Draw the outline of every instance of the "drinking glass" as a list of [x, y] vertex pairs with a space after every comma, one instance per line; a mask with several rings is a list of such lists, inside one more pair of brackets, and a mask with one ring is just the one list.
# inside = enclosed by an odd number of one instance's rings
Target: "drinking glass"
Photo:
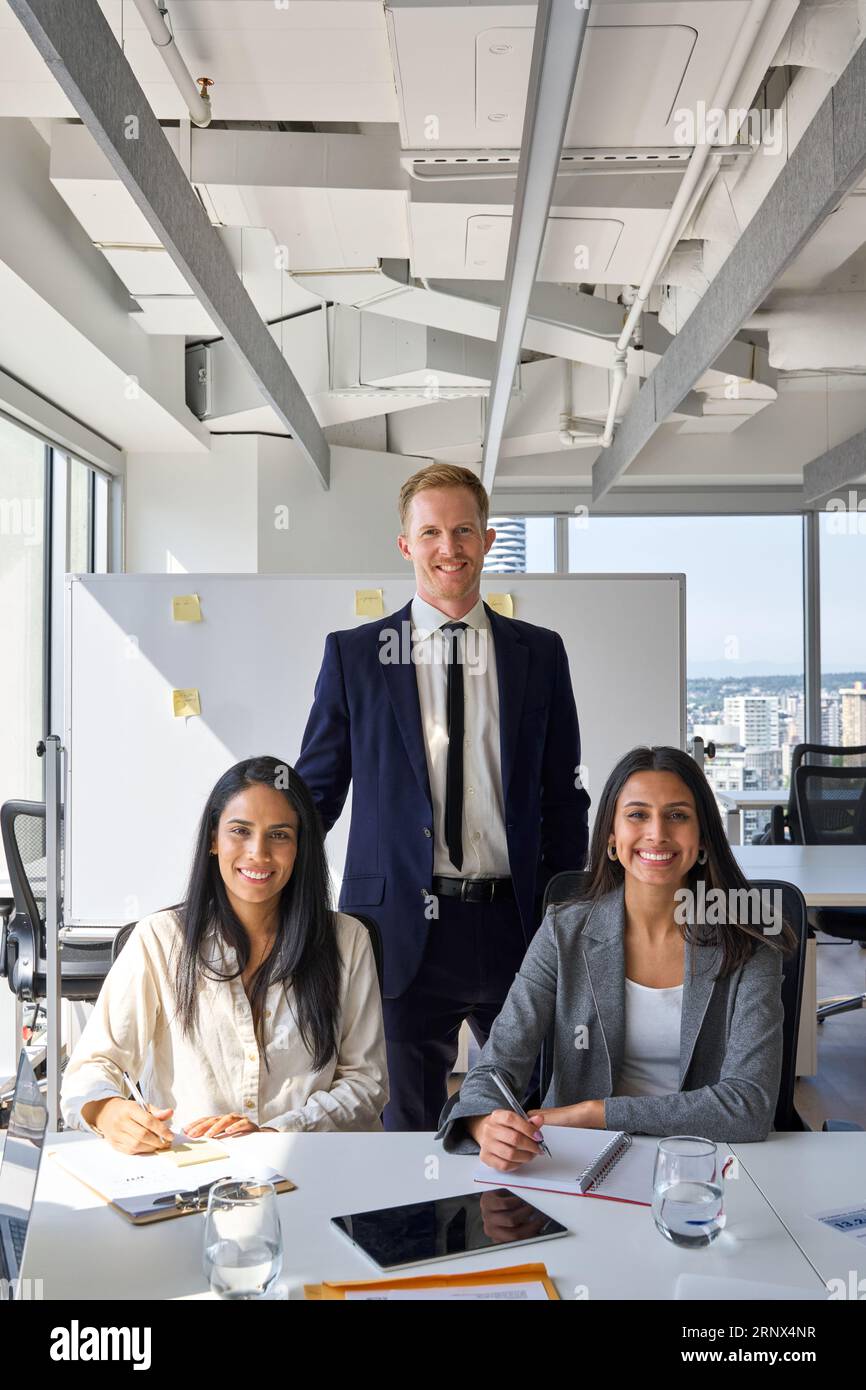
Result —
[[224, 1179], [210, 1189], [204, 1235], [204, 1271], [215, 1294], [230, 1300], [250, 1300], [264, 1297], [280, 1273], [282, 1266], [282, 1242], [275, 1189], [272, 1183], [250, 1179], [242, 1180]]
[[655, 1164], [653, 1194], [653, 1214], [657, 1228], [667, 1239], [682, 1247], [695, 1248], [710, 1245], [725, 1225], [722, 1181], [718, 1168], [719, 1161], [716, 1143], [696, 1136], [673, 1136], [659, 1141]]

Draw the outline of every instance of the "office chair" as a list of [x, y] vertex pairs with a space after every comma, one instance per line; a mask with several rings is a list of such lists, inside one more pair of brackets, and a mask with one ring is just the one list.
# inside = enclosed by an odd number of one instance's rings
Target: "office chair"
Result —
[[[780, 889], [782, 893], [782, 916], [795, 932], [797, 947], [783, 962], [782, 997], [784, 1014], [782, 1068], [779, 1092], [774, 1119], [775, 1130], [802, 1130], [806, 1127], [794, 1107], [794, 1090], [796, 1079], [796, 1060], [808, 926], [806, 903], [800, 890], [793, 885], [776, 880], [762, 880], [751, 883], [752, 887], [762, 890]], [[549, 903], [561, 903], [580, 900], [589, 880], [589, 873], [567, 871], [556, 875], [548, 883], [545, 895], [545, 912]], [[552, 1035], [541, 1046], [541, 1098], [545, 1096], [551, 1083], [553, 1068]]]
[[823, 760], [833, 758], [866, 758], [866, 746], [835, 746], [803, 743], [795, 746], [792, 755], [788, 808], [773, 807], [770, 823], [766, 830], [753, 837], [753, 843], [765, 844], [804, 843], [796, 801], [795, 782], [797, 769], [814, 758], [819, 766], [827, 765]]
[[[0, 807], [0, 829], [14, 901], [14, 911], [2, 925], [0, 940], [0, 974], [5, 975], [10, 988], [21, 1001], [33, 1002], [47, 994], [45, 910], [46, 891], [45, 803], [9, 800]], [[61, 943], [61, 993], [63, 998], [91, 1002], [96, 999], [111, 962], [111, 942], [72, 942], [66, 940]], [[61, 828], [61, 866], [63, 848]]]
[[[793, 778], [798, 816], [804, 843], [820, 845], [866, 845], [866, 767], [811, 766], [800, 765]], [[813, 927], [825, 934], [866, 945], [866, 912], [856, 908], [820, 908], [813, 912]], [[817, 1020], [821, 1022], [833, 1015], [856, 1010], [866, 1005], [866, 993], [818, 1001]]]
[[384, 958], [382, 936], [376, 920], [353, 911], [349, 914], [365, 927], [369, 934], [374, 957], [380, 992], [383, 995], [384, 967]]

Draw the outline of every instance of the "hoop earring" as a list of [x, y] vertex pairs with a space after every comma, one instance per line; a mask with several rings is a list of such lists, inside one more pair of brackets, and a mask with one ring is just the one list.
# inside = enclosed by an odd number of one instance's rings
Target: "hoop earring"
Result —
[[706, 865], [708, 858], [708, 852], [705, 848], [701, 848], [698, 853], [697, 858], [697, 863], [701, 866]]
[[618, 861], [618, 856], [615, 845], [608, 845], [607, 849], [607, 853], [608, 857], [611, 861]]

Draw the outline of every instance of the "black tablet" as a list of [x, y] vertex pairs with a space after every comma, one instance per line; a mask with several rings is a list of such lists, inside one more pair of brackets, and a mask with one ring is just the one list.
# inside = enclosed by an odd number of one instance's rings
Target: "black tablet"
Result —
[[503, 1188], [493, 1188], [466, 1194], [330, 1218], [332, 1225], [380, 1270], [387, 1271], [555, 1238], [568, 1234], [567, 1228], [510, 1190]]

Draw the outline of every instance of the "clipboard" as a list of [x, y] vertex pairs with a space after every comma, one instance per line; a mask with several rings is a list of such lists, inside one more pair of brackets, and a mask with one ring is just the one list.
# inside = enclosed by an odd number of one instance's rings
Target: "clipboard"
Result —
[[371, 1292], [404, 1289], [415, 1290], [438, 1290], [450, 1288], [470, 1288], [479, 1286], [536, 1283], [542, 1283], [549, 1301], [560, 1301], [560, 1297], [544, 1263], [532, 1263], [523, 1265], [448, 1275], [428, 1275], [396, 1279], [387, 1277], [374, 1280], [304, 1285], [305, 1300], [345, 1300], [349, 1291]]
[[[77, 1169], [64, 1162], [64, 1152], [62, 1148], [46, 1150], [63, 1170], [93, 1193], [105, 1204], [113, 1208], [132, 1225], [141, 1226], [182, 1216], [206, 1211], [210, 1189], [218, 1182], [227, 1179], [239, 1180], [236, 1173], [226, 1171], [197, 1186], [186, 1187], [180, 1182], [174, 1189], [167, 1187], [165, 1191], [133, 1194], [127, 1197], [109, 1196]], [[247, 1166], [246, 1177], [272, 1183], [278, 1194], [298, 1189], [294, 1182], [265, 1165], [252, 1165]], [[234, 1165], [227, 1161], [217, 1165], [229, 1171]]]

